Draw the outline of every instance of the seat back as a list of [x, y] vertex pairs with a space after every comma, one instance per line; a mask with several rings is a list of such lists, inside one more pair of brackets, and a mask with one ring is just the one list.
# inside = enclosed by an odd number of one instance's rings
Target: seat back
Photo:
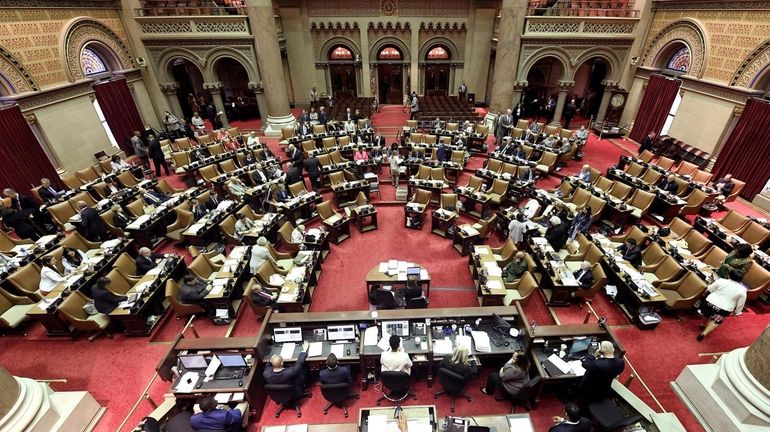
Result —
[[517, 394], [511, 395], [513, 399], [515, 399], [521, 402], [526, 405], [528, 405], [534, 396], [539, 386], [541, 379], [540, 375], [532, 378], [521, 388]]
[[191, 146], [190, 139], [187, 137], [183, 137], [181, 138], [176, 138], [174, 142], [178, 149], [182, 150], [189, 149]]
[[694, 174], [698, 170], [698, 166], [692, 163], [685, 161], [681, 161], [680, 163], [673, 171], [680, 174], [684, 176], [690, 176]]
[[205, 255], [201, 254], [193, 260], [189, 266], [188, 265], [188, 270], [194, 274], [198, 277], [205, 280], [216, 270], [211, 264], [210, 260]]
[[509, 182], [505, 181], [501, 179], [495, 179], [493, 182], [491, 190], [488, 192], [503, 196], [507, 193], [508, 185], [509, 187]]
[[73, 208], [77, 209], [77, 203], [81, 201], [85, 202], [88, 207], [95, 207], [97, 203], [95, 199], [87, 192], [79, 192], [71, 197], [69, 200], [73, 207]]
[[83, 309], [83, 307], [89, 300], [84, 294], [78, 291], [73, 291], [59, 306], [59, 313], [76, 328], [80, 330], [88, 331], [99, 330], [99, 325], [94, 321], [88, 320], [88, 316]]
[[706, 193], [698, 189], [693, 189], [686, 199], [686, 205], [681, 214], [697, 214], [701, 208], [705, 203], [707, 197]]
[[712, 175], [712, 174], [706, 171], [700, 170], [696, 170], [692, 176], [692, 181], [700, 183], [705, 184], [711, 181]]
[[683, 238], [689, 231], [693, 229], [693, 228], [689, 223], [682, 219], [676, 216], [668, 226], [671, 232], [679, 238]]
[[700, 296], [705, 291], [707, 287], [705, 282], [693, 272], [689, 271], [683, 278], [682, 281], [676, 290], [683, 299], [689, 299]]
[[656, 161], [656, 165], [657, 165], [661, 168], [667, 171], [671, 169], [671, 168], [675, 162], [673, 159], [665, 157], [661, 157]]
[[748, 225], [741, 231], [740, 236], [743, 239], [748, 243], [752, 245], [761, 246], [770, 236], [770, 231], [758, 223], [751, 220]]
[[746, 183], [743, 181], [735, 179], [731, 179], [735, 185], [731, 194], [727, 197], [726, 197], [725, 201], [728, 202], [734, 201], [740, 193], [744, 188]]
[[416, 129], [418, 125], [418, 121], [416, 120], [407, 120], [406, 125], [411, 129]]
[[635, 162], [630, 163], [625, 169], [625, 171], [628, 175], [636, 177], [639, 177], [645, 169], [646, 168], [642, 165]]
[[668, 256], [659, 244], [653, 241], [642, 253], [642, 260], [645, 265], [652, 265], [656, 264], [666, 257]]
[[653, 159], [654, 155], [654, 153], [649, 150], [645, 150], [640, 154], [638, 155], [638, 159], [642, 160], [643, 162], [648, 163]]
[[295, 133], [294, 128], [290, 127], [284, 127], [282, 128], [281, 129], [281, 140], [287, 140], [290, 138], [294, 137]]
[[77, 213], [75, 209], [69, 201], [65, 201], [60, 203], [52, 205], [47, 208], [53, 219], [60, 227], [64, 227], [68, 222], [71, 217]]
[[441, 194], [440, 199], [439, 207], [443, 209], [453, 211], [457, 211], [457, 204], [458, 198], [456, 194]]
[[712, 245], [712, 242], [699, 232], [695, 230], [691, 230], [683, 239], [687, 242], [687, 249], [693, 254], [699, 254], [703, 252], [708, 247]]
[[688, 181], [679, 177], [675, 177], [674, 181], [678, 186], [676, 191], [676, 195], [681, 197], [685, 194], [688, 189], [689, 185]]
[[381, 374], [381, 379], [383, 388], [387, 388], [395, 393], [408, 393], [410, 382], [410, 376], [408, 373], [399, 371], [383, 371]]
[[165, 297], [174, 310], [177, 317], [190, 315], [205, 312], [198, 304], [186, 304], [181, 302], [179, 285], [173, 279], [169, 278], [166, 283], [165, 292]]
[[75, 174], [71, 174], [61, 177], [62, 181], [68, 189], [75, 189], [82, 185], [84, 182]]
[[430, 191], [418, 188], [415, 192], [415, 196], [412, 203], [422, 204], [427, 206], [430, 202], [432, 194]]
[[500, 172], [502, 168], [503, 164], [503, 162], [497, 159], [494, 159], [490, 158], [488, 159], [487, 160], [486, 169], [487, 169], [494, 172]]
[[288, 188], [290, 194], [295, 197], [307, 192], [306, 187], [304, 181], [301, 181], [290, 184]]
[[728, 230], [737, 233], [742, 229], [749, 223], [750, 219], [734, 210], [730, 209], [727, 214], [717, 221], [721, 225]]
[[638, 189], [637, 189], [628, 204], [632, 206], [642, 210], [642, 215], [646, 214], [646, 211], [651, 205], [655, 197], [656, 196], [652, 193]]
[[719, 268], [724, 260], [727, 256], [727, 252], [716, 246], [712, 246], [702, 255], [699, 258], [702, 262], [710, 266], [715, 268]]
[[420, 296], [418, 297], [410, 298], [405, 307], [407, 309], [419, 309], [428, 307], [428, 299], [424, 296]]
[[133, 276], [137, 274], [137, 270], [135, 260], [126, 253], [122, 252], [114, 263], [114, 268], [118, 269], [126, 275]]
[[265, 384], [264, 388], [267, 392], [270, 398], [277, 404], [286, 404], [292, 401], [296, 396], [296, 392], [295, 387], [291, 384]]
[[438, 180], [443, 182], [448, 183], [448, 179], [446, 177], [444, 171], [444, 167], [436, 167], [431, 169], [431, 173], [430, 176], [432, 180]]
[[40, 267], [34, 263], [30, 263], [19, 268], [6, 279], [19, 293], [24, 295], [33, 299], [37, 299], [40, 297], [37, 293], [40, 282]]
[[117, 175], [117, 181], [125, 187], [131, 187], [135, 186], [140, 183], [137, 178], [129, 171], [124, 171]]
[[349, 383], [336, 383], [332, 384], [326, 383], [322, 383], [320, 386], [321, 392], [323, 396], [327, 401], [338, 404], [343, 403], [349, 396], [351, 392], [351, 387]]
[[609, 191], [613, 186], [614, 182], [606, 177], [602, 176], [599, 176], [594, 184], [595, 187], [605, 192]]
[[655, 275], [659, 280], [664, 281], [668, 281], [672, 280], [684, 270], [677, 262], [675, 259], [670, 256], [666, 256], [658, 267], [655, 271]]
[[200, 145], [207, 146], [213, 142], [213, 140], [210, 135], [206, 134], [197, 137], [198, 142]]
[[452, 395], [462, 393], [468, 383], [464, 376], [457, 373], [449, 369], [441, 367], [438, 371], [438, 377], [442, 387], [446, 392]]
[[294, 251], [299, 250], [299, 245], [291, 241], [291, 234], [294, 228], [291, 223], [287, 221], [278, 229], [278, 234], [285, 248]]
[[177, 168], [177, 169], [182, 167], [191, 163], [188, 152], [174, 152], [171, 154], [173, 166]]
[[519, 301], [524, 305], [527, 303], [538, 287], [538, 283], [530, 271], [526, 271], [520, 279], [517, 286], [517, 290], [521, 298]]
[[753, 300], [760, 296], [770, 285], [770, 272], [763, 267], [756, 263], [753, 263], [744, 276], [742, 282], [748, 287], [747, 298], [749, 300]]
[[425, 165], [419, 165], [418, 171], [416, 175], [415, 176], [416, 179], [425, 180], [429, 180], [431, 177], [431, 168]]
[[475, 190], [479, 191], [481, 190], [483, 185], [484, 185], [484, 180], [481, 178], [474, 175], [473, 174], [470, 178], [469, 176], [468, 182], [466, 186]]
[[663, 175], [659, 172], [653, 169], [648, 169], [641, 178], [642, 181], [648, 184], [656, 184], [662, 176]]
[[223, 172], [228, 173], [232, 172], [238, 169], [233, 159], [228, 159], [219, 163], [219, 165]]
[[139, 217], [145, 214], [144, 209], [145, 202], [140, 198], [129, 203], [126, 207], [127, 211], [134, 217]]
[[80, 178], [83, 183], [87, 183], [98, 179], [99, 175], [97, 171], [94, 170], [93, 167], [89, 167], [76, 171], [76, 175]]
[[378, 308], [384, 308], [389, 309], [397, 307], [395, 296], [392, 290], [380, 288], [375, 289], [375, 302]]
[[237, 239], [235, 237], [235, 225], [236, 221], [234, 215], [228, 215], [219, 225], [220, 231], [224, 234], [226, 238], [234, 242], [237, 242]]
[[621, 182], [616, 181], [613, 185], [609, 192], [613, 197], [617, 198], [622, 200], [629, 196], [629, 195], [633, 190], [631, 187]]
[[106, 276], [111, 282], [109, 286], [109, 291], [119, 295], [124, 295], [132, 288], [133, 284], [128, 280], [114, 267]]
[[333, 209], [330, 201], [325, 201], [318, 204], [316, 208], [320, 217], [324, 220], [328, 219], [332, 217], [338, 213]]

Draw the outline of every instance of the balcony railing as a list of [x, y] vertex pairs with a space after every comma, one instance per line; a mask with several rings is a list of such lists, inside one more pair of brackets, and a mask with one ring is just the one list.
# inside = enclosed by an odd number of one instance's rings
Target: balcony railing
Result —
[[550, 1], [541, 1], [535, 0], [529, 2], [528, 16], [566, 16], [589, 17], [611, 17], [634, 18], [638, 17], [639, 11], [635, 9], [635, 2], [632, 0], [566, 0], [558, 1], [549, 6]]
[[188, 16], [211, 15], [217, 16], [240, 15], [246, 15], [246, 10], [243, 2], [235, 0], [220, 1], [200, 0], [178, 1], [156, 0], [144, 0], [142, 8], [135, 9], [135, 16], [140, 17], [163, 16]]

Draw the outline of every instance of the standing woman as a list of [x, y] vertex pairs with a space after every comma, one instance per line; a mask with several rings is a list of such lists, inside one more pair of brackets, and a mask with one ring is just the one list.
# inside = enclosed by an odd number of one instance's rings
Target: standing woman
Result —
[[743, 276], [736, 269], [729, 272], [728, 279], [718, 278], [707, 288], [708, 295], [702, 303], [700, 310], [707, 320], [700, 325], [702, 332], [697, 336], [697, 340], [701, 341], [721, 324], [724, 318], [733, 314], [740, 315], [744, 307], [747, 295], [747, 288], [741, 282]]
[[394, 149], [391, 153], [389, 162], [391, 177], [391, 182], [393, 186], [398, 186], [399, 181], [400, 159], [398, 156], [398, 151]]

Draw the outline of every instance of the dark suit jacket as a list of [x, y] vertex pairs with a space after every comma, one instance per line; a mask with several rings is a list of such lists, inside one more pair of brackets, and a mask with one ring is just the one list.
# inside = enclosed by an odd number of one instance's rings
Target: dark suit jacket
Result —
[[207, 206], [205, 205], [197, 205], [199, 206], [194, 206], [192, 210], [195, 220], [199, 220], [207, 214]]
[[287, 186], [302, 181], [301, 170], [297, 167], [293, 166], [288, 169], [286, 173], [285, 182]]
[[[259, 185], [269, 180], [265, 174], [265, 173], [259, 170], [255, 170], [252, 174], [252, 178], [255, 184], [255, 185]], [[264, 181], [263, 179], [260, 175], [260, 172], [264, 177]]]
[[107, 230], [106, 226], [95, 209], [91, 208], [87, 208], [80, 212], [81, 220], [80, 224], [84, 231], [83, 235], [88, 239], [91, 240], [100, 238]]
[[591, 400], [596, 400], [605, 397], [609, 392], [612, 381], [616, 377], [624, 370], [625, 364], [622, 358], [597, 358], [592, 355], [588, 355], [582, 360], [582, 365], [586, 372], [580, 384], [580, 389], [583, 394], [583, 396]]
[[217, 207], [223, 200], [221, 197], [217, 197], [215, 200], [213, 196], [211, 196], [209, 200], [205, 203], [206, 208], [210, 210], [216, 209]]
[[593, 275], [591, 269], [588, 269], [582, 276], [578, 277], [583, 271], [581, 268], [572, 273], [579, 283], [581, 288], [588, 289], [593, 285], [594, 281]]
[[61, 191], [59, 190], [61, 189], [53, 185], [50, 185], [49, 188], [45, 188], [41, 187], [38, 191], [39, 194], [42, 199], [47, 202], [55, 200], [57, 196], [56, 193], [50, 191], [52, 190], [49, 189], [53, 189], [53, 191], [57, 192]]
[[311, 178], [318, 178], [320, 175], [320, 161], [315, 157], [311, 157], [304, 160], [304, 166], [308, 173]]
[[352, 380], [351, 376], [350, 367], [346, 365], [341, 365], [334, 369], [325, 368], [319, 371], [319, 379], [322, 384], [327, 384], [350, 383]]
[[17, 194], [16, 198], [11, 199], [11, 206], [18, 211], [27, 216], [39, 211], [39, 204], [34, 200], [30, 197], [22, 194]]
[[638, 245], [637, 245], [629, 250], [628, 251], [625, 243], [618, 247], [618, 251], [622, 252], [622, 258], [630, 262], [634, 267], [638, 267], [642, 261], [642, 248]]
[[566, 242], [568, 234], [566, 225], [563, 223], [555, 226], [550, 227], [546, 230], [545, 237], [548, 241], [551, 246], [557, 251], [561, 250], [564, 246]]
[[556, 425], [550, 428], [548, 432], [591, 432], [591, 424], [590, 420], [584, 417], [581, 417], [577, 424], [571, 424], [563, 422]]
[[674, 181], [670, 182], [669, 183], [667, 179], [663, 179], [659, 184], [658, 187], [661, 189], [670, 193], [676, 193], [676, 192], [678, 188], [678, 184]]
[[149, 271], [157, 266], [155, 260], [160, 257], [152, 253], [150, 257], [145, 257], [141, 255], [138, 255], [135, 261], [137, 270], [137, 275], [145, 275]]
[[201, 280], [197, 280], [194, 284], [191, 285], [183, 282], [180, 287], [180, 301], [184, 303], [198, 303], [202, 301], [208, 293], [207, 289], [207, 285], [205, 281]]
[[720, 178], [714, 183], [716, 184], [721, 183], [725, 183], [720, 191], [720, 193], [726, 197], [730, 195], [735, 187], [735, 183], [732, 180], [728, 181], [724, 181], [726, 180]]
[[159, 140], [155, 139], [148, 142], [148, 152], [150, 157], [154, 160], [160, 160], [165, 159]]
[[286, 367], [282, 370], [277, 372], [273, 370], [272, 364], [267, 364], [263, 373], [266, 383], [271, 384], [294, 384], [296, 394], [301, 393], [304, 389], [305, 375], [305, 361], [307, 356], [307, 352], [302, 352], [294, 364]]
[[129, 223], [130, 222], [127, 218], [120, 215], [116, 213], [117, 214], [113, 214], [113, 225], [118, 228], [125, 229]]
[[91, 290], [92, 297], [96, 308], [100, 313], [107, 314], [111, 312], [117, 307], [119, 303], [127, 299], [127, 296], [119, 296], [106, 289], [98, 287], [98, 285], [94, 285]]
[[289, 155], [290, 160], [294, 166], [296, 164], [301, 164], [303, 158], [302, 153], [300, 150], [295, 148], [294, 153]]

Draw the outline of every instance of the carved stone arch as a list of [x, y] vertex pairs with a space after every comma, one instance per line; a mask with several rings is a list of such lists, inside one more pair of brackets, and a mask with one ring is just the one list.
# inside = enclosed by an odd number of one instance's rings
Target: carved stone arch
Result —
[[387, 45], [393, 45], [397, 47], [401, 52], [403, 58], [402, 59], [403, 62], [407, 63], [411, 61], [411, 54], [407, 46], [399, 39], [395, 37], [385, 36], [375, 41], [370, 51], [370, 62], [378, 62], [377, 58], [380, 51]]
[[588, 60], [598, 57], [605, 60], [609, 68], [606, 79], [614, 81], [619, 81], [622, 75], [621, 61], [616, 52], [608, 48], [602, 47], [593, 47], [580, 54], [573, 62], [573, 70], [575, 74], [580, 67], [580, 66]]
[[214, 81], [213, 77], [206, 76], [206, 71], [204, 59], [200, 57], [194, 52], [185, 48], [173, 47], [164, 50], [159, 54], [157, 64], [159, 73], [161, 78], [161, 82], [173, 82], [175, 80], [171, 71], [172, 62], [177, 59], [181, 58], [189, 61], [198, 68], [204, 81]]
[[82, 71], [80, 61], [82, 50], [87, 44], [96, 42], [110, 51], [113, 56], [112, 60], [117, 71], [134, 68], [130, 51], [117, 34], [104, 24], [96, 19], [85, 17], [76, 17], [68, 22], [60, 38], [60, 45], [61, 59], [65, 74], [70, 81], [74, 82], [86, 78]]
[[572, 80], [574, 76], [574, 72], [571, 66], [571, 62], [570, 57], [567, 51], [559, 47], [546, 47], [535, 51], [527, 58], [524, 61], [523, 65], [519, 69], [517, 81], [526, 81], [528, 75], [531, 68], [539, 61], [548, 58], [554, 58], [562, 65], [562, 75], [561, 80]]
[[703, 27], [698, 21], [691, 19], [681, 19], [670, 24], [660, 31], [649, 43], [641, 63], [642, 66], [654, 68], [660, 63], [661, 54], [670, 54], [672, 44], [679, 42], [684, 44], [690, 49], [690, 69], [686, 74], [698, 78], [702, 78], [707, 66], [709, 45], [708, 36]]
[[218, 61], [224, 58], [229, 58], [238, 62], [246, 71], [250, 82], [260, 82], [259, 75], [253, 66], [254, 62], [250, 60], [241, 52], [235, 49], [227, 47], [219, 47], [207, 53], [205, 59], [205, 67], [206, 69], [203, 75], [204, 79], [212, 81], [221, 81], [216, 73], [215, 66]]
[[324, 63], [329, 61], [329, 53], [333, 46], [342, 45], [349, 49], [355, 58], [361, 58], [361, 53], [360, 48], [353, 40], [346, 37], [336, 36], [328, 39], [324, 42], [318, 54], [318, 62]]
[[736, 72], [730, 82], [730, 86], [735, 86], [747, 88], [753, 88], [768, 71], [770, 68], [770, 39], [768, 39], [748, 55]]
[[0, 46], [0, 72], [8, 83], [10, 93], [25, 93], [39, 90], [35, 82], [22, 63], [21, 63], [9, 52]]
[[438, 45], [445, 46], [449, 51], [450, 55], [450, 59], [455, 62], [461, 61], [460, 53], [455, 43], [451, 40], [445, 37], [438, 36], [429, 39], [424, 43], [420, 49], [418, 57], [419, 61], [425, 61], [427, 55], [430, 50], [431, 49]]

